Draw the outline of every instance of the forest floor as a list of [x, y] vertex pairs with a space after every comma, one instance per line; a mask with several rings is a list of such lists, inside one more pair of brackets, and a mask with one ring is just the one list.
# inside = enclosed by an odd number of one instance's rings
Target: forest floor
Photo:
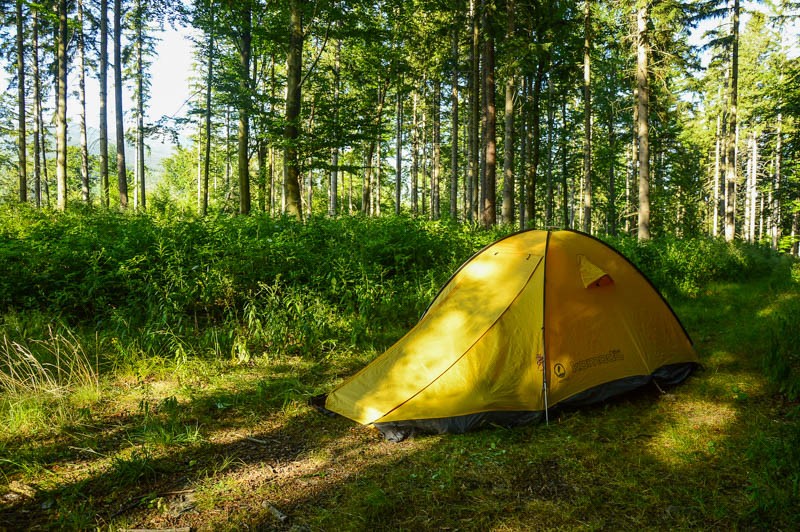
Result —
[[422, 436], [399, 443], [385, 442], [378, 432], [341, 418], [320, 415], [306, 403], [313, 394], [327, 390], [375, 356], [374, 352], [353, 352], [349, 357], [308, 361], [300, 357], [259, 358], [248, 364], [188, 361], [176, 367], [154, 364], [135, 375], [118, 375], [72, 400], [78, 416], [68, 428], [25, 436], [0, 434], [0, 529], [190, 529], [369, 530], [381, 529], [454, 530], [583, 529], [795, 529], [798, 525], [798, 461], [800, 408], [769, 387], [762, 364], [764, 351], [774, 348], [775, 320], [800, 294], [766, 281], [714, 284], [698, 295], [672, 304], [695, 342], [703, 367], [682, 384], [664, 391], [651, 387], [590, 409], [554, 412], [549, 423], [508, 430], [495, 428], [464, 435]]

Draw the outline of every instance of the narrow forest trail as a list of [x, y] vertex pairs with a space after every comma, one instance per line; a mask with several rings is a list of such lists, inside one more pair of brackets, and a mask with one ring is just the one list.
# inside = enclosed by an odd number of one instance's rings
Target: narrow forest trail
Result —
[[557, 413], [549, 423], [509, 430], [493, 429], [465, 435], [426, 436], [395, 444], [383, 441], [377, 432], [342, 419], [321, 416], [305, 404], [308, 397], [359, 367], [376, 353], [354, 353], [350, 359], [310, 361], [292, 356], [237, 366], [188, 363], [177, 371], [150, 374], [146, 379], [120, 378], [104, 385], [105, 400], [64, 432], [23, 441], [0, 438], [0, 528], [145, 528], [335, 530], [413, 529], [491, 530], [546, 529], [795, 528], [797, 524], [798, 407], [772, 392], [761, 363], [769, 349], [781, 348], [782, 319], [800, 305], [800, 293], [785, 283], [771, 279], [745, 283], [714, 284], [698, 296], [673, 304], [694, 340], [704, 367], [685, 383], [663, 392], [652, 387], [593, 408]]

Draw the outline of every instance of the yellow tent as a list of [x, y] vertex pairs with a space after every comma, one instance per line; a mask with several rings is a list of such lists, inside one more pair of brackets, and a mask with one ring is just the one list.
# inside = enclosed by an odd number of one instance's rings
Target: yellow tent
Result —
[[653, 379], [670, 385], [684, 380], [698, 363], [690, 338], [667, 303], [642, 273], [613, 248], [594, 238], [574, 231], [532, 231], [519, 232], [489, 245], [466, 262], [444, 286], [417, 325], [387, 351], [328, 395], [324, 408], [363, 424], [374, 424], [388, 439], [402, 439], [417, 429], [428, 432], [464, 432], [490, 422], [508, 426], [535, 421], [556, 404], [580, 405], [596, 402], [643, 385]]

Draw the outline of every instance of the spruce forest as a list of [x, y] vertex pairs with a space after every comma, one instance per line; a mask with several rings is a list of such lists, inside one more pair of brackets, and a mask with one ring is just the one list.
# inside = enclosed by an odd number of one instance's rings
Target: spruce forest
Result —
[[[0, 295], [0, 529], [342, 530], [719, 529], [800, 529], [800, 3], [786, 0], [240, 0], [0, 0]], [[366, 366], [411, 329], [457, 268], [484, 246], [521, 229], [570, 229], [590, 234], [616, 248], [650, 279], [690, 336], [701, 365], [683, 384], [663, 388], [655, 384], [585, 409], [554, 408], [546, 422], [511, 429], [497, 426], [466, 434], [420, 435], [395, 444], [343, 417], [324, 417], [309, 404]], [[158, 43], [169, 32], [183, 34], [192, 52], [181, 112], [156, 116]], [[162, 142], [170, 152], [154, 156]]]

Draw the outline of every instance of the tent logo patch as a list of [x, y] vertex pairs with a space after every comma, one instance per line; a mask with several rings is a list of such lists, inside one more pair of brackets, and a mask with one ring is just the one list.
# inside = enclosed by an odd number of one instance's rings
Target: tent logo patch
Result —
[[566, 368], [560, 363], [556, 363], [553, 369], [556, 376], [560, 378], [564, 378], [566, 375]]
[[575, 362], [572, 365], [572, 372], [579, 372], [602, 365], [624, 360], [624, 354], [618, 349], [613, 349], [611, 351]]

